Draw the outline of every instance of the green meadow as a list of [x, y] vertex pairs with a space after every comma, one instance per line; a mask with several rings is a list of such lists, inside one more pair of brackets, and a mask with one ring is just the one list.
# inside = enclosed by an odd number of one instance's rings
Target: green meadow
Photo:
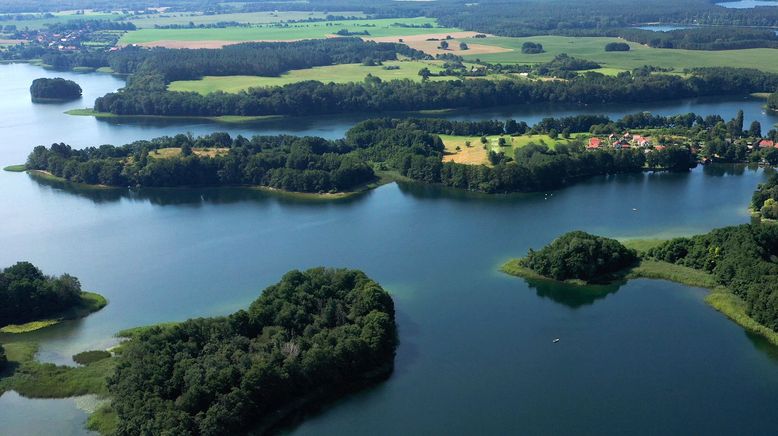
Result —
[[266, 11], [264, 12], [251, 12], [208, 15], [198, 12], [183, 12], [148, 15], [138, 15], [129, 19], [139, 28], [153, 28], [158, 25], [162, 26], [171, 25], [187, 25], [192, 22], [196, 25], [205, 24], [212, 24], [220, 22], [236, 22], [244, 24], [263, 24], [312, 19], [324, 19], [328, 15], [336, 15], [348, 17], [364, 17], [364, 12], [350, 11], [327, 13], [322, 12], [294, 11], [282, 11], [274, 12]]
[[[765, 71], [778, 72], [778, 49], [770, 49], [766, 48], [737, 50], [715, 51], [681, 50], [675, 49], [657, 49], [630, 42], [631, 50], [627, 52], [605, 52], [604, 47], [608, 42], [625, 42], [619, 38], [593, 37], [534, 36], [525, 38], [512, 38], [496, 37], [484, 39], [469, 39], [465, 42], [492, 45], [510, 49], [513, 51], [500, 53], [469, 55], [464, 57], [470, 60], [479, 59], [486, 62], [501, 63], [534, 64], [550, 61], [558, 54], [566, 53], [572, 56], [591, 60], [599, 63], [606, 69], [603, 73], [614, 74], [622, 70], [629, 70], [647, 65], [673, 69], [679, 72], [685, 68], [730, 66], [731, 67], [756, 68]], [[528, 41], [536, 42], [543, 45], [545, 52], [538, 54], [521, 54], [521, 45]]]
[[[277, 77], [247, 76], [207, 76], [199, 80], [177, 81], [170, 84], [168, 89], [172, 91], [185, 91], [205, 94], [217, 91], [232, 93], [254, 87], [281, 86], [302, 81], [314, 80], [326, 83], [330, 82], [343, 83], [361, 81], [369, 74], [385, 80], [406, 79], [421, 81], [418, 71], [426, 67], [433, 73], [441, 71], [440, 62], [404, 61], [386, 61], [383, 66], [366, 66], [359, 64], [345, 64], [317, 67], [299, 70], [293, 70]], [[455, 77], [433, 77], [429, 80], [441, 80], [454, 79]], [[396, 66], [400, 69], [390, 70], [384, 69], [384, 66]]]
[[[10, 25], [15, 25], [19, 29], [39, 29], [44, 28], [49, 24], [63, 23], [74, 20], [95, 19], [115, 19], [124, 15], [113, 13], [100, 13], [86, 12], [85, 14], [65, 13], [54, 13], [52, 17], [45, 18], [41, 16], [37, 16], [31, 19], [17, 20], [0, 20], [0, 27]], [[34, 15], [32, 14], [21, 14], [24, 15]]]
[[[306, 39], [319, 39], [328, 37], [342, 29], [346, 29], [352, 32], [368, 31], [372, 37], [398, 37], [430, 33], [438, 33], [455, 32], [460, 30], [454, 28], [436, 27], [436, 19], [419, 17], [415, 18], [328, 21], [309, 23], [292, 23], [288, 25], [260, 25], [252, 27], [236, 27], [201, 29], [142, 29], [126, 33], [120, 40], [120, 44], [137, 44], [158, 41], [231, 41], [229, 42], [260, 40], [276, 41]], [[394, 25], [398, 23], [419, 26], [426, 24], [432, 25], [434, 28], [406, 27]]]

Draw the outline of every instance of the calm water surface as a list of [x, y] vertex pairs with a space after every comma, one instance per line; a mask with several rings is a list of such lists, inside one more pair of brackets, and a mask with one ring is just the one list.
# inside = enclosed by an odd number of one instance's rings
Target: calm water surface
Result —
[[727, 2], [715, 3], [719, 6], [727, 8], [746, 9], [760, 7], [774, 7], [778, 6], [778, 1], [772, 0], [741, 0], [739, 1]]
[[[396, 299], [400, 337], [396, 372], [387, 382], [326, 408], [289, 432], [304, 434], [505, 434], [592, 434], [617, 433], [770, 434], [778, 423], [778, 363], [774, 350], [704, 304], [704, 291], [662, 281], [636, 280], [593, 297], [575, 297], [565, 288], [504, 276], [497, 271], [500, 262], [546, 243], [563, 232], [579, 229], [615, 237], [662, 237], [706, 231], [714, 227], [747, 222], [746, 204], [764, 172], [735, 167], [711, 166], [683, 174], [641, 174], [594, 178], [560, 191], [531, 195], [485, 196], [416, 185], [389, 185], [354, 198], [330, 202], [303, 202], [246, 190], [224, 189], [127, 191], [75, 190], [63, 185], [39, 182], [25, 174], [0, 172], [0, 266], [24, 259], [34, 262], [49, 274], [69, 272], [79, 277], [85, 288], [103, 293], [111, 302], [101, 313], [21, 337], [0, 336], [0, 340], [39, 340], [42, 360], [68, 364], [73, 353], [112, 345], [113, 333], [128, 326], [230, 313], [247, 305], [289, 269], [323, 265], [359, 268], [384, 285]], [[86, 145], [156, 136], [187, 129], [203, 133], [220, 126], [205, 124], [171, 126], [123, 125], [61, 115], [63, 107], [31, 105], [20, 90], [43, 70], [17, 65], [0, 67], [0, 91], [16, 97], [0, 101], [9, 117], [0, 120], [5, 140], [0, 146], [0, 165], [21, 162], [32, 144], [62, 139]], [[0, 398], [0, 421], [17, 434], [81, 434], [85, 413], [71, 400], [28, 400], [8, 392]], [[109, 76], [77, 75], [88, 93], [99, 94], [121, 84]], [[690, 110], [719, 105], [733, 117], [737, 102], [675, 103]], [[230, 127], [230, 131], [266, 132], [259, 127]], [[8, 71], [31, 74], [21, 81]], [[766, 117], [753, 107], [748, 116]]]

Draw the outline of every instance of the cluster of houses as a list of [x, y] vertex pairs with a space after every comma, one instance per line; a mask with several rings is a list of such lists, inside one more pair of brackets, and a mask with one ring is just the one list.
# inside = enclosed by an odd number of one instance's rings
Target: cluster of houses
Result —
[[748, 148], [760, 148], [758, 149], [767, 148], [778, 148], [778, 142], [772, 140], [766, 139], [762, 139], [758, 141], [757, 141], [755, 145], [756, 146], [751, 146]]
[[14, 37], [20, 40], [27, 41], [33, 41], [46, 48], [62, 51], [77, 51], [82, 41], [86, 31], [81, 29], [60, 33], [56, 33], [45, 30], [27, 30], [16, 32]]
[[654, 146], [650, 138], [635, 134], [634, 135], [627, 132], [622, 135], [610, 134], [607, 138], [591, 137], [586, 148], [592, 150], [603, 148], [625, 149], [636, 148], [648, 149], [651, 148], [660, 150], [666, 147], [659, 145]]

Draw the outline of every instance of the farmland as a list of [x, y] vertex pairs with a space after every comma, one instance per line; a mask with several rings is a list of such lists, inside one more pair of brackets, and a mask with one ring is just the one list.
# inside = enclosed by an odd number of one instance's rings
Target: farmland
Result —
[[329, 37], [343, 29], [355, 33], [368, 31], [370, 37], [398, 37], [431, 33], [440, 33], [455, 32], [459, 29], [436, 27], [436, 20], [428, 18], [408, 18], [404, 19], [344, 20], [306, 23], [268, 24], [246, 27], [209, 28], [197, 29], [142, 29], [129, 32], [120, 39], [119, 44], [163, 45], [158, 42], [177, 41], [187, 42], [218, 41], [228, 43], [252, 41], [288, 41], [306, 39], [317, 39]]
[[[604, 46], [610, 42], [624, 42], [619, 38], [591, 37], [534, 36], [527, 38], [507, 38], [497, 37], [464, 41], [500, 47], [512, 50], [499, 53], [470, 55], [464, 57], [471, 60], [478, 59], [485, 62], [502, 63], [535, 64], [550, 61], [557, 55], [563, 53], [597, 62], [607, 69], [608, 73], [613, 74], [620, 70], [631, 70], [645, 65], [649, 65], [681, 71], [686, 68], [727, 66], [758, 69], [771, 72], [778, 72], [778, 65], [775, 61], [778, 50], [766, 48], [718, 51], [708, 51], [653, 48], [630, 42], [631, 51], [625, 52], [604, 52]], [[528, 41], [536, 42], [542, 44], [545, 52], [538, 54], [522, 54], [521, 49], [522, 44]]]
[[[309, 80], [316, 80], [326, 83], [330, 82], [343, 83], [361, 81], [369, 74], [381, 78], [382, 80], [409, 79], [420, 82], [419, 70], [426, 67], [434, 74], [441, 70], [441, 62], [433, 61], [388, 61], [382, 66], [366, 66], [359, 64], [346, 64], [309, 68], [311, 69], [293, 70], [278, 77], [244, 76], [207, 76], [200, 80], [178, 81], [171, 83], [168, 89], [172, 91], [187, 91], [205, 94], [216, 91], [231, 92], [238, 92], [252, 87], [281, 86], [292, 83]], [[432, 76], [429, 80], [444, 80], [457, 78], [452, 76], [448, 77], [438, 77]], [[399, 69], [384, 69], [388, 66], [399, 67]]]
[[[303, 12], [287, 11], [271, 12], [254, 12], [219, 14], [205, 14], [198, 12], [190, 12], [168, 13], [151, 15], [139, 15], [128, 19], [139, 28], [152, 28], [156, 26], [187, 25], [191, 22], [195, 25], [205, 25], [223, 22], [235, 22], [243, 24], [264, 24], [312, 19], [323, 19], [329, 14], [322, 12]], [[349, 17], [363, 17], [365, 13], [353, 11], [336, 12], [335, 15]]]

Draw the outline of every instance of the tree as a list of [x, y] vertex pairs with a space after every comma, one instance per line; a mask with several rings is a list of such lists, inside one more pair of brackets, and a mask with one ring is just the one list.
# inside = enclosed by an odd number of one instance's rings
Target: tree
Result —
[[629, 44], [622, 42], [614, 42], [606, 44], [605, 49], [606, 52], [611, 52], [618, 51], [625, 52], [630, 50], [630, 48]]
[[460, 42], [459, 46], [460, 50], [465, 51], [469, 49], [468, 45], [464, 42]]
[[423, 81], [427, 81], [431, 75], [431, 74], [430, 70], [426, 67], [425, 67], [420, 70], [419, 69], [418, 75], [421, 76]]
[[446, 41], [444, 40], [440, 42], [439, 47], [442, 50], [447, 50], [449, 47], [449, 43]]
[[760, 122], [755, 120], [751, 124], [749, 130], [749, 136], [752, 137], [756, 138], [760, 138], [762, 134], [762, 131]]
[[778, 111], [778, 91], [776, 91], [769, 96], [768, 101], [768, 108], [775, 111]]

